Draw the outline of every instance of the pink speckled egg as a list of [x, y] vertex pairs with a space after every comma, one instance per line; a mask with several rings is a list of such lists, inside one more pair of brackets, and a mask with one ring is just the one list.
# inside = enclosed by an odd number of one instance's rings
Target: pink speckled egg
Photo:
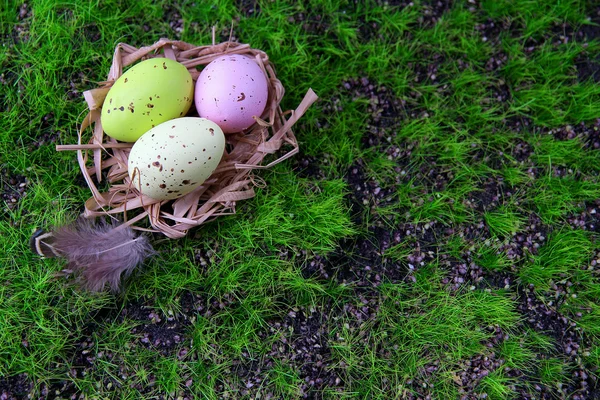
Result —
[[195, 103], [199, 116], [211, 120], [220, 126], [224, 133], [230, 133], [239, 132], [249, 127], [255, 123], [253, 116], [260, 117], [265, 109], [268, 97], [267, 77], [256, 62], [251, 58], [240, 55], [225, 55], [214, 60], [203, 69], [196, 83], [195, 96]]

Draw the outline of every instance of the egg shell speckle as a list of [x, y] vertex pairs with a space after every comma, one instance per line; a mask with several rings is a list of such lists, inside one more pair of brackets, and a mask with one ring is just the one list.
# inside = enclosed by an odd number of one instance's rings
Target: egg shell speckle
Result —
[[176, 61], [165, 58], [153, 58], [140, 62], [132, 67], [117, 79], [109, 91], [103, 104], [101, 116], [102, 127], [106, 134], [118, 140], [129, 142], [134, 142], [150, 129], [165, 121], [175, 118], [185, 116], [191, 106], [194, 87], [192, 77], [186, 67]]
[[268, 84], [266, 75], [255, 61], [248, 57], [240, 55], [228, 55], [219, 57], [207, 65], [202, 71], [196, 83], [195, 96], [195, 105], [200, 116], [216, 122], [222, 129], [224, 133], [230, 133], [239, 132], [249, 127], [255, 123], [253, 116], [260, 117], [264, 111], [268, 100]]
[[160, 200], [179, 198], [192, 191], [202, 184], [214, 171], [218, 165], [223, 155], [225, 146], [225, 137], [219, 126], [213, 122], [203, 118], [185, 117], [167, 121], [151, 129], [138, 139], [130, 151], [128, 162], [128, 171], [134, 187], [147, 196]]

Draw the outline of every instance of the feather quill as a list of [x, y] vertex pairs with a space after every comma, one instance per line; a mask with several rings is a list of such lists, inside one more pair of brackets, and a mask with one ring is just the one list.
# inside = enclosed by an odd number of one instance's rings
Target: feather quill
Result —
[[116, 223], [109, 224], [103, 221], [97, 223], [81, 218], [71, 224], [58, 228], [50, 233], [36, 232], [30, 242], [33, 251], [44, 257], [54, 257], [58, 256], [66, 258], [68, 262], [68, 268], [63, 272], [77, 274], [82, 285], [85, 289], [95, 292], [103, 290], [108, 283], [111, 290], [115, 292], [120, 288], [121, 279], [126, 277], [149, 256], [155, 253], [147, 237], [138, 234], [130, 227], [120, 226]]

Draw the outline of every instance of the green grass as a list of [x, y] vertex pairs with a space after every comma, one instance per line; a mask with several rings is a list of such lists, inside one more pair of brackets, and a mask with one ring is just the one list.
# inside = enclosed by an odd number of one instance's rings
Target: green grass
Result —
[[506, 253], [498, 249], [498, 243], [494, 243], [486, 242], [476, 252], [475, 257], [476, 263], [483, 268], [495, 271], [502, 271], [510, 269], [512, 264], [511, 260], [507, 257]]
[[[546, 37], [566, 23], [575, 30], [595, 12], [587, 1], [484, 0], [474, 10], [467, 0], [458, 0], [434, 23], [424, 17], [432, 2], [418, 1], [404, 8], [373, 1], [355, 2], [331, 0], [256, 2], [261, 12], [246, 15], [236, 0], [217, 0], [213, 2], [121, 1], [98, 2], [39, 0], [27, 2], [31, 17], [18, 18], [22, 0], [5, 0], [0, 8], [0, 112], [0, 195], [9, 192], [8, 175], [27, 177], [26, 195], [10, 208], [0, 199], [0, 393], [11, 379], [25, 376], [35, 398], [47, 387], [58, 391], [63, 385], [90, 398], [175, 398], [186, 395], [210, 399], [263, 397], [400, 398], [411, 393], [417, 397], [459, 398], [465, 390], [494, 399], [519, 398], [518, 391], [534, 394], [537, 383], [559, 397], [558, 388], [576, 384], [569, 377], [579, 365], [562, 352], [558, 336], [535, 330], [520, 309], [523, 290], [532, 287], [539, 301], [568, 320], [582, 340], [577, 359], [596, 377], [600, 358], [600, 287], [597, 262], [598, 236], [594, 214], [585, 214], [587, 229], [568, 222], [594, 208], [600, 193], [600, 151], [590, 147], [585, 133], [559, 141], [550, 131], [592, 125], [600, 115], [600, 85], [577, 78], [580, 62], [600, 51], [600, 39], [585, 44], [580, 38], [559, 45]], [[294, 128], [302, 152], [321, 172], [319, 177], [299, 175], [294, 158], [258, 175], [267, 183], [254, 198], [238, 203], [237, 213], [199, 227], [179, 241], [153, 236], [153, 244], [158, 253], [128, 279], [121, 294], [91, 294], [78, 290], [71, 280], [54, 276], [66, 266], [62, 260], [37, 258], [27, 248], [34, 230], [62, 224], [77, 218], [90, 191], [76, 183], [80, 174], [75, 153], [55, 151], [55, 144], [74, 143], [85, 106], [81, 94], [69, 97], [68, 90], [85, 91], [106, 79], [115, 45], [122, 42], [141, 47], [165, 36], [208, 45], [215, 25], [219, 41], [227, 38], [232, 22], [236, 38], [268, 53], [286, 90], [281, 109], [294, 109], [310, 86], [320, 97]], [[292, 358], [294, 343], [313, 334], [324, 340], [321, 373], [335, 382], [307, 389], [305, 369], [317, 362]], [[365, 77], [394, 101], [395, 117], [372, 118], [382, 109], [378, 98], [353, 94], [343, 83]], [[364, 204], [352, 204], [356, 187], [347, 180], [355, 166], [389, 196]], [[456, 376], [477, 356], [495, 357], [504, 363], [467, 389]], [[146, 343], [143, 335], [177, 321], [182, 342], [163, 349]], [[313, 310], [319, 333], [299, 333], [279, 325], [301, 310]], [[345, 280], [312, 276], [306, 269], [319, 257]], [[491, 18], [501, 32], [485, 41], [477, 27]], [[365, 239], [382, 247], [363, 255], [346, 244]], [[464, 284], [451, 288], [454, 265], [467, 265]], [[181, 33], [174, 32], [166, 16], [178, 12], [183, 22]], [[259, 373], [263, 381], [250, 387], [243, 368]], [[487, 201], [490, 180], [497, 186], [500, 196], [493, 205]], [[126, 310], [151, 310], [158, 318], [151, 322]], [[374, 271], [363, 283], [352, 282], [349, 265], [365, 276]], [[362, 320], [348, 310], [376, 310]], [[379, 136], [380, 145], [365, 146], [367, 135]], [[528, 245], [534, 231], [548, 236]], [[523, 159], [515, 150], [517, 145], [531, 150]], [[497, 68], [489, 69], [491, 58], [504, 60]], [[496, 328], [507, 337], [492, 343]], [[516, 120], [528, 121], [519, 131], [513, 124]], [[186, 309], [189, 296], [194, 297], [194, 310]], [[384, 230], [390, 237], [372, 237]]]
[[516, 212], [505, 207], [504, 207], [495, 211], [486, 213], [484, 216], [489, 229], [492, 235], [498, 237], [508, 237], [518, 232], [525, 222], [523, 217]]
[[538, 365], [541, 382], [549, 386], [553, 386], [562, 381], [565, 366], [561, 359], [555, 359], [541, 360], [539, 366]]
[[491, 399], [505, 399], [514, 398], [515, 394], [510, 385], [514, 380], [505, 376], [502, 371], [496, 370], [491, 374], [484, 377], [481, 381], [478, 387], [482, 393], [486, 394]]
[[519, 271], [519, 275], [525, 283], [534, 285], [537, 290], [544, 291], [549, 289], [551, 285], [571, 279], [589, 259], [589, 253], [592, 248], [592, 244], [585, 232], [565, 229], [552, 234], [545, 246], [541, 248], [539, 255], [535, 257], [532, 263]]

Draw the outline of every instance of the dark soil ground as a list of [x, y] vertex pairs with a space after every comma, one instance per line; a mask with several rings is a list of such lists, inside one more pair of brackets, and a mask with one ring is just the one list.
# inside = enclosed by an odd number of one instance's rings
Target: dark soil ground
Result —
[[21, 198], [26, 195], [27, 187], [29, 182], [25, 176], [18, 174], [12, 173], [7, 169], [5, 168], [0, 171], [0, 199], [6, 203], [8, 209], [12, 209]]

